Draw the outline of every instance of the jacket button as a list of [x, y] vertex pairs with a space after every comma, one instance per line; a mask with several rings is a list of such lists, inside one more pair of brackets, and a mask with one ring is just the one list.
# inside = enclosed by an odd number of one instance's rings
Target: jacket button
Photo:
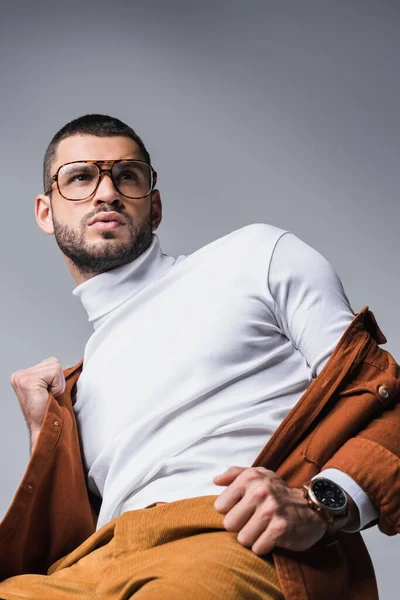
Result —
[[381, 398], [386, 399], [389, 397], [389, 391], [387, 387], [382, 385], [382, 386], [379, 387], [378, 392], [381, 397]]
[[54, 426], [59, 426], [59, 421], [55, 420], [53, 423]]

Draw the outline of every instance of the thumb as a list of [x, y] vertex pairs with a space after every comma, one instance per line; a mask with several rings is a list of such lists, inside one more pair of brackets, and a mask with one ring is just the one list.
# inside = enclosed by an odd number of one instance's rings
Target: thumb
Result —
[[217, 485], [226, 486], [233, 482], [245, 469], [244, 467], [232, 466], [226, 471], [214, 477], [213, 481]]
[[65, 390], [66, 386], [66, 381], [62, 370], [55, 372], [53, 379], [49, 383], [48, 387], [48, 391], [56, 398], [62, 394]]

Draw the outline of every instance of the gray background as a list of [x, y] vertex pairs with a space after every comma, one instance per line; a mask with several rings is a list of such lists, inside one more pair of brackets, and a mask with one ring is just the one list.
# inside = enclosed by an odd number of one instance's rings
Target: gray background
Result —
[[[399, 2], [379, 1], [208, 2], [116, 1], [112, 2], [56, 3], [1, 2], [0, 43], [0, 188], [2, 193], [0, 251], [2, 271], [0, 323], [2, 355], [0, 377], [2, 412], [0, 427], [1, 486], [0, 513], [5, 513], [28, 462], [28, 435], [8, 378], [12, 372], [56, 355], [66, 367], [79, 361], [91, 330], [78, 299], [70, 294], [74, 286], [53, 238], [44, 235], [34, 223], [33, 196], [41, 190], [41, 158], [52, 135], [68, 120], [89, 112], [107, 112], [133, 125], [148, 146], [158, 175], [165, 215], [158, 233], [165, 253], [186, 254], [235, 229], [254, 222], [266, 222], [288, 229], [324, 254], [338, 271], [355, 312], [368, 303], [389, 340], [385, 347], [400, 360], [398, 251], [399, 201]], [[400, 539], [384, 537], [375, 528], [364, 534], [377, 572], [382, 599], [395, 599]]]

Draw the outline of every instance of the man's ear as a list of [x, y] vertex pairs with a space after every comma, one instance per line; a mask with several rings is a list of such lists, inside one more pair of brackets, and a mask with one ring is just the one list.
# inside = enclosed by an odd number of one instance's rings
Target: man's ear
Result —
[[162, 218], [162, 205], [161, 198], [159, 190], [155, 189], [151, 192], [152, 213], [152, 230], [155, 231], [158, 227], [161, 222]]
[[43, 194], [36, 195], [35, 204], [35, 214], [36, 220], [40, 228], [46, 233], [50, 235], [54, 234], [54, 229], [52, 221], [52, 210], [51, 206], [50, 197]]

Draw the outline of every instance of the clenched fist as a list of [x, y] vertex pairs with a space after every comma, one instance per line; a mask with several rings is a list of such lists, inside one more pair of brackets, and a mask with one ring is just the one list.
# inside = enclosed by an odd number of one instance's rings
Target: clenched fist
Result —
[[49, 391], [55, 398], [64, 392], [66, 384], [65, 379], [61, 365], [57, 358], [51, 357], [40, 362], [32, 367], [14, 372], [9, 379], [17, 397], [22, 411], [32, 437], [32, 446], [34, 445], [43, 421], [47, 406]]

